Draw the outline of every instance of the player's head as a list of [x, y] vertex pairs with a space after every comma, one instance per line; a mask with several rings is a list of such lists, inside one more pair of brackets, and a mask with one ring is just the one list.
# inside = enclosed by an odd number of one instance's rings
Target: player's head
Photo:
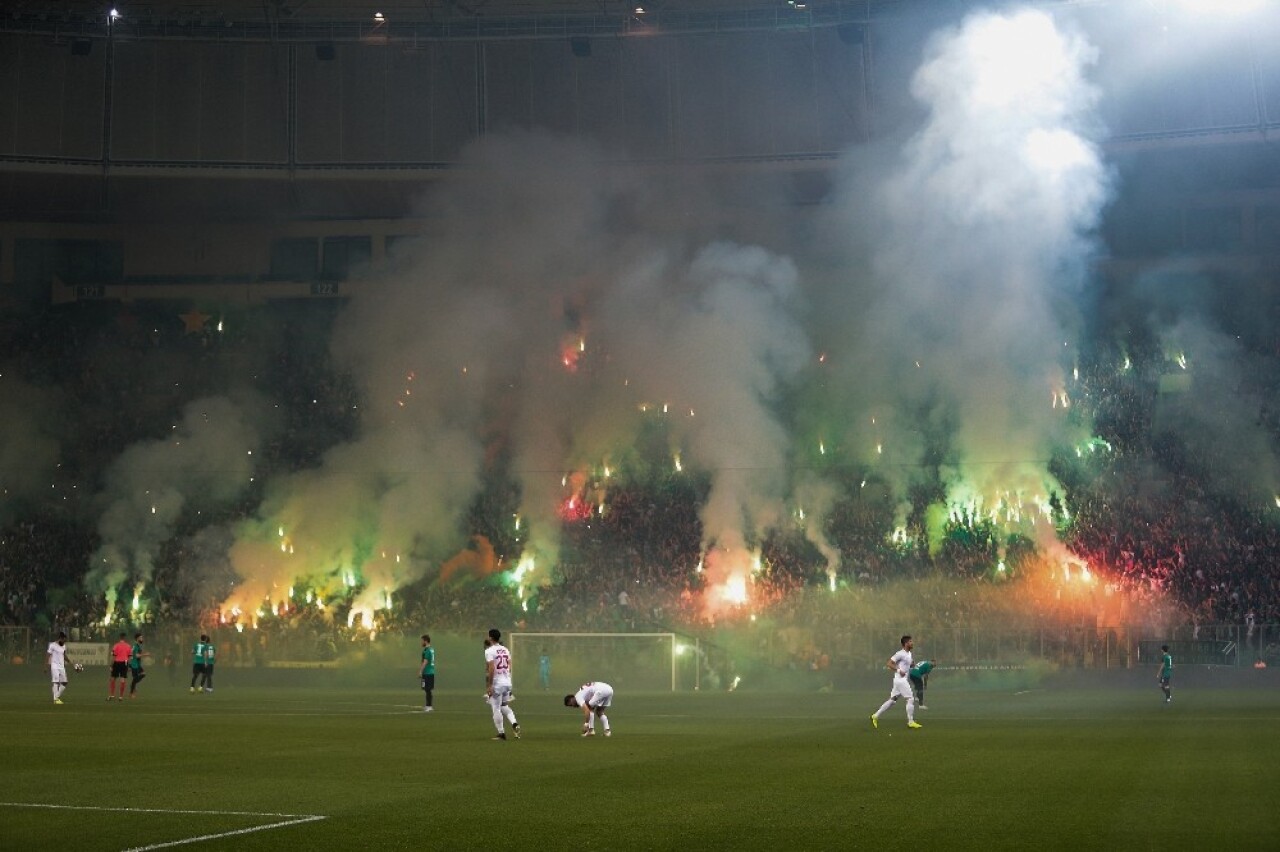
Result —
[[567, 707], [575, 707], [579, 706], [577, 701], [574, 695], [570, 694], [564, 697], [564, 705]]
[[136, 641], [141, 642], [143, 639], [143, 634], [139, 632], [140, 633], [135, 633], [135, 637], [134, 637]]
[[123, 641], [126, 640], [126, 633], [122, 631], [119, 635], [119, 640]]
[[431, 644], [431, 639], [429, 634], [423, 634], [421, 637], [424, 646]]
[[903, 635], [900, 640], [903, 648], [909, 649], [913, 644], [913, 640], [912, 636], [908, 635]]
[[495, 643], [500, 642], [501, 638], [501, 631], [496, 628], [491, 628], [488, 632], [489, 638]]
[[1162, 652], [1167, 653], [1169, 652], [1169, 647], [1166, 643], [1166, 645], [1162, 645], [1161, 648]]
[[209, 638], [207, 634], [201, 634], [200, 639], [200, 640], [204, 642], [208, 642]]
[[68, 635], [64, 632], [59, 632], [58, 636], [58, 640], [59, 644], [65, 644]]

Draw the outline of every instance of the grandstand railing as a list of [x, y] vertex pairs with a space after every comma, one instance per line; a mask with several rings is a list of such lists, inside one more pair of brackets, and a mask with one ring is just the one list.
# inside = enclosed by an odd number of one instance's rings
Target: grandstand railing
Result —
[[32, 662], [32, 631], [31, 627], [13, 626], [0, 626], [0, 661], [7, 663]]

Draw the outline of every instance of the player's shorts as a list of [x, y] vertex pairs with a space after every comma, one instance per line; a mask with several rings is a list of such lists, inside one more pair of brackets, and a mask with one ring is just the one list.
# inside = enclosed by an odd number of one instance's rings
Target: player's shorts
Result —
[[67, 681], [65, 666], [51, 665], [50, 669], [51, 679], [51, 683], [66, 683]]
[[129, 669], [127, 661], [112, 661], [111, 678], [126, 678], [129, 674]]
[[1159, 682], [1162, 686], [1166, 686], [1170, 685], [1171, 680], [1171, 676], [1167, 675], [1163, 675], [1159, 677]]
[[426, 691], [433, 691], [435, 684], [435, 675], [433, 674], [422, 675], [422, 688]]
[[909, 678], [904, 675], [895, 675], [893, 681], [890, 698], [895, 698], [899, 697], [909, 699], [914, 698], [914, 695]]
[[596, 692], [587, 703], [590, 708], [596, 710], [604, 709], [610, 706], [614, 694], [612, 688], [605, 689], [597, 687]]
[[205, 664], [201, 663], [194, 663], [192, 669], [193, 675], [201, 675], [205, 673], [206, 668]]
[[494, 707], [499, 707], [509, 701], [512, 691], [512, 684], [493, 684], [491, 694], [488, 698], [490, 704]]

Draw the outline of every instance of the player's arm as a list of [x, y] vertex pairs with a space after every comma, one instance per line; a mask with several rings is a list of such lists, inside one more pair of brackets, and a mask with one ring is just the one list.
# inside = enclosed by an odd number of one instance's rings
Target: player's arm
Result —
[[496, 665], [494, 660], [488, 660], [486, 663], [486, 694], [491, 696]]
[[893, 658], [889, 658], [886, 664], [887, 669], [896, 673], [897, 671], [897, 663]]

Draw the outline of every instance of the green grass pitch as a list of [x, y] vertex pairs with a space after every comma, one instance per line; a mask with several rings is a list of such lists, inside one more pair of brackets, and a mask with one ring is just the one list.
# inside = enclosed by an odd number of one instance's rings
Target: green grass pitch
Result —
[[1180, 689], [1166, 707], [1153, 681], [1148, 689], [1047, 687], [1026, 692], [952, 689], [936, 677], [921, 730], [907, 730], [901, 707], [888, 712], [874, 731], [867, 720], [888, 688], [805, 695], [754, 693], [618, 694], [611, 713], [615, 736], [581, 739], [578, 711], [562, 707], [560, 694], [517, 690], [523, 740], [497, 743], [479, 689], [437, 692], [435, 714], [420, 712], [420, 691], [379, 688], [235, 687], [230, 671], [212, 696], [149, 679], [138, 701], [107, 704], [103, 676], [75, 675], [63, 706], [53, 706], [45, 683], [32, 672], [6, 677], [0, 688], [6, 747], [0, 781], [0, 849], [113, 850], [156, 848], [264, 850], [357, 849], [903, 849], [1240, 850], [1280, 848], [1275, 792], [1280, 776], [1280, 696], [1275, 689]]

